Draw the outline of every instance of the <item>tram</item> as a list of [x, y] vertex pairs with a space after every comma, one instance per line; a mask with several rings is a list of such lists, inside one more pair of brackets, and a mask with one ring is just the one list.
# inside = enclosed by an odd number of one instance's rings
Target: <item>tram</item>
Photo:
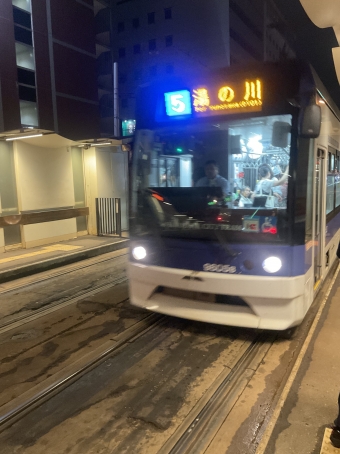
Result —
[[[186, 78], [174, 78], [141, 88], [137, 101], [137, 127], [131, 169], [130, 231], [131, 235], [129, 264], [130, 298], [132, 304], [160, 313], [204, 322], [265, 329], [284, 330], [297, 325], [302, 321], [335, 259], [340, 233], [340, 113], [312, 68], [299, 60], [282, 63], [265, 63], [232, 71], [228, 68]], [[240, 203], [240, 193], [248, 187], [248, 203]], [[215, 175], [205, 175], [207, 163], [212, 165]], [[258, 191], [265, 179], [269, 192]], [[263, 167], [271, 171], [263, 177]], [[278, 177], [272, 177], [275, 169]]]

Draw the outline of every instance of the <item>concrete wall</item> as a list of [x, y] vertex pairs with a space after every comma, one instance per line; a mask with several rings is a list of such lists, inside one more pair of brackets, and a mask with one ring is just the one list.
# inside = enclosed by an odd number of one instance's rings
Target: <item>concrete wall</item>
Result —
[[96, 213], [95, 200], [98, 196], [97, 177], [97, 169], [96, 152], [95, 147], [84, 150], [84, 167], [85, 189], [85, 194], [86, 204], [89, 208], [88, 226], [88, 230], [89, 234], [93, 235], [97, 235], [96, 218]]
[[4, 229], [2, 228], [0, 228], [0, 253], [5, 251], [5, 247], [4, 234]]
[[[75, 206], [71, 156], [66, 147], [58, 148], [48, 148], [38, 147], [18, 140], [14, 145], [19, 209], [21, 212], [32, 211], [38, 211]], [[22, 226], [22, 239], [23, 247], [32, 247], [57, 241], [73, 238], [77, 236], [76, 221], [74, 219], [35, 224]]]
[[17, 178], [18, 184], [18, 195], [20, 211], [36, 211], [55, 208], [74, 206], [74, 192], [72, 168], [71, 156], [66, 147], [49, 149], [35, 146], [20, 141], [16, 141], [15, 145]]
[[[39, 139], [31, 139], [31, 143], [20, 141], [13, 142], [18, 202], [18, 208], [21, 213], [47, 211], [75, 206], [72, 158], [68, 146], [59, 146], [53, 149], [53, 144]], [[121, 198], [122, 220], [122, 230], [128, 230], [128, 153], [117, 152], [117, 147], [97, 148], [91, 147], [84, 152], [85, 205], [89, 207], [88, 228], [89, 234], [97, 235], [95, 201], [96, 197]], [[69, 239], [77, 237], [77, 230], [76, 219], [64, 220], [25, 225], [21, 227], [22, 239], [22, 246], [25, 248], [37, 246]], [[0, 252], [4, 250], [4, 238], [3, 229], [0, 229]], [[54, 138], [54, 146], [56, 142], [57, 138]], [[45, 145], [39, 147], [40, 142]]]

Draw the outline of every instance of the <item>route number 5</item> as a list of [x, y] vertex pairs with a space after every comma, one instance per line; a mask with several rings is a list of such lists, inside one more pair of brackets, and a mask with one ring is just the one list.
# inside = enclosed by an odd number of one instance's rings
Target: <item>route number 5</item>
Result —
[[169, 116], [184, 115], [188, 115], [192, 113], [191, 100], [191, 95], [189, 90], [182, 90], [178, 91], [165, 93], [165, 97], [166, 113]]
[[173, 110], [178, 113], [182, 113], [185, 111], [186, 105], [183, 101], [183, 95], [179, 94], [175, 94], [170, 97], [171, 101], [172, 110]]

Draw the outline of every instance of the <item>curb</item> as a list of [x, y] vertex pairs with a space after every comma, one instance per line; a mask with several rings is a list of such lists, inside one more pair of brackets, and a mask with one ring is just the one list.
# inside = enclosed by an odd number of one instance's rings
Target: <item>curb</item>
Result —
[[128, 247], [129, 241], [127, 238], [113, 243], [88, 249], [41, 261], [6, 270], [7, 271], [0, 272], [0, 283], [3, 283], [35, 274], [53, 269], [80, 261]]

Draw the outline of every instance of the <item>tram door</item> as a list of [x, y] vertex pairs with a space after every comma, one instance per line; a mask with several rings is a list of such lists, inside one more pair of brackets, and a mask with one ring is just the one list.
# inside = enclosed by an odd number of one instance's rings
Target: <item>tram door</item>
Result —
[[314, 205], [314, 239], [313, 243], [314, 247], [314, 289], [315, 291], [321, 281], [323, 264], [322, 261], [324, 256], [323, 252], [324, 246], [324, 211], [323, 202], [324, 198], [325, 178], [324, 174], [325, 164], [325, 158], [327, 155], [325, 151], [319, 148], [317, 151], [315, 162], [315, 170], [314, 189], [315, 194]]

